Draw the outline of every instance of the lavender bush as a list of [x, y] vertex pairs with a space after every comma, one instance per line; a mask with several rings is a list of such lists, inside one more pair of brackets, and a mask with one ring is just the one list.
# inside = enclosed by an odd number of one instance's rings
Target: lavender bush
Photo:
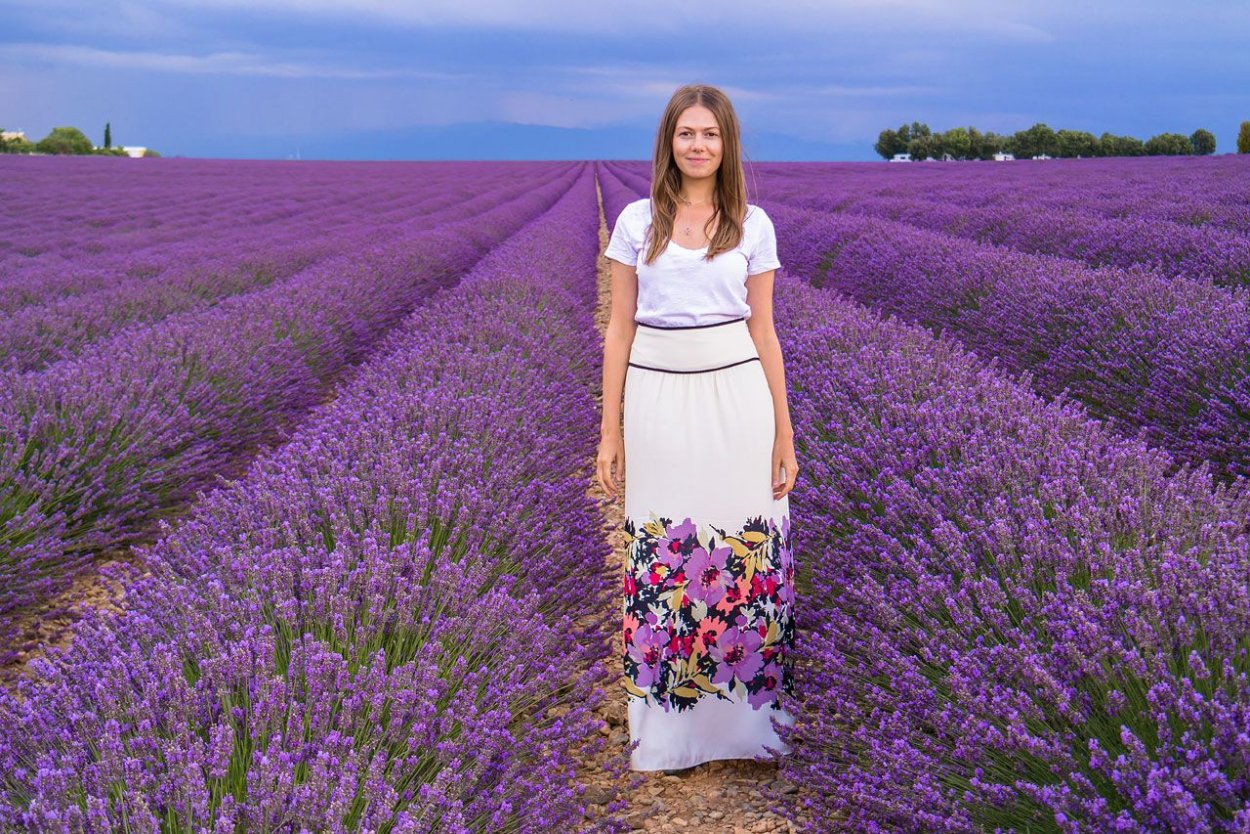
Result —
[[[326, 260], [294, 282], [228, 300], [208, 310], [169, 317], [154, 325], [135, 327], [84, 348], [81, 354], [38, 373], [0, 375], [0, 619], [0, 634], [13, 635], [10, 613], [65, 586], [75, 571], [101, 549], [123, 545], [148, 531], [158, 516], [180, 506], [228, 462], [271, 440], [320, 399], [327, 386], [430, 292], [455, 280], [489, 249], [553, 203], [579, 175], [577, 166], [543, 166], [551, 176], [524, 196], [474, 217]], [[16, 634], [3, 647], [9, 657], [21, 646]]]
[[578, 626], [587, 611], [609, 611], [618, 580], [608, 567], [598, 510], [587, 494], [596, 431], [597, 340], [590, 316], [596, 250], [593, 180], [586, 173], [554, 208], [489, 255], [456, 288], [443, 291], [394, 330], [371, 361], [283, 447], [258, 459], [244, 478], [211, 494], [142, 554], [154, 575], [128, 584], [125, 614], [84, 619], [70, 648], [36, 664], [39, 678], [0, 698], [0, 824], [38, 831], [213, 830], [516, 832], [575, 831], [583, 822], [574, 766], [603, 745], [591, 711], [601, 699], [612, 627], [607, 615]]
[[1024, 252], [1060, 256], [1090, 265], [1148, 269], [1165, 277], [1198, 279], [1224, 286], [1250, 285], [1250, 234], [1206, 226], [1184, 225], [1133, 212], [1123, 217], [1106, 217], [1089, 213], [1080, 203], [1080, 194], [1089, 187], [1082, 172], [1070, 169], [1073, 173], [1061, 205], [1042, 206], [1030, 200], [987, 206], [979, 203], [957, 204], [935, 201], [919, 195], [847, 198], [840, 190], [826, 189], [820, 178], [812, 178], [787, 186], [764, 177], [763, 199], [828, 213], [836, 211], [888, 219]]
[[1109, 433], [1068, 400], [1046, 403], [947, 340], [872, 314], [789, 279], [779, 286], [778, 311], [803, 470], [796, 494], [797, 551], [809, 554], [799, 681], [802, 719], [792, 733], [797, 752], [785, 765], [791, 775], [813, 788], [816, 830], [887, 831], [1241, 831], [1249, 824], [1250, 659], [1244, 637], [1250, 627], [1244, 495], [1239, 503], [1200, 470], [1170, 471], [1168, 454]]
[[[382, 212], [345, 213], [351, 207], [350, 194], [329, 202], [340, 216], [320, 216], [320, 212], [301, 210], [298, 224], [283, 223], [276, 219], [239, 229], [228, 243], [206, 232], [188, 233], [188, 239], [164, 246], [158, 253], [147, 254], [145, 249], [131, 252], [131, 261], [110, 274], [98, 265], [93, 273], [82, 265], [59, 276], [61, 294], [46, 286], [48, 302], [27, 304], [0, 321], [0, 359], [6, 370], [29, 371], [77, 354], [83, 346], [139, 322], [156, 322], [170, 315], [211, 306], [227, 298], [298, 278], [299, 272], [345, 252], [356, 252], [475, 216], [500, 203], [511, 202], [539, 185], [551, 172], [535, 167], [519, 170], [493, 167], [482, 169], [474, 180], [455, 185], [462, 199], [452, 205], [444, 205], [449, 184], [435, 177], [410, 190], [407, 201]], [[9, 281], [8, 290], [20, 285], [33, 292], [29, 272]], [[65, 286], [64, 279], [71, 276], [89, 284], [89, 289]], [[264, 201], [272, 206], [286, 196], [276, 189]], [[106, 287], [95, 286], [94, 278], [109, 279]], [[108, 251], [118, 253], [116, 243]], [[177, 180], [165, 186], [173, 189]]]
[[[1008, 165], [978, 162], [901, 166], [855, 163], [759, 163], [748, 168], [748, 183], [755, 198], [819, 211], [890, 219], [983, 242], [1001, 244], [1021, 251], [1067, 257], [1091, 265], [1153, 270], [1162, 276], [1195, 278], [1222, 285], [1241, 286], [1250, 280], [1250, 166], [1232, 156], [1209, 159], [1127, 159], [1030, 161]], [[650, 170], [642, 163], [611, 163], [609, 168], [645, 193]]]
[[[525, 163], [484, 166], [461, 163], [396, 163], [388, 165], [306, 164], [272, 161], [168, 159], [139, 171], [113, 159], [0, 158], [0, 191], [10, 208], [0, 219], [0, 312], [157, 279], [182, 279], [198, 273], [229, 275], [235, 270], [271, 272], [292, 259], [311, 261], [343, 251], [342, 235], [370, 234], [378, 244], [415, 222], [461, 211], [465, 203], [479, 201], [498, 187], [499, 199], [524, 192], [515, 187], [535, 174], [535, 166]], [[89, 199], [98, 193], [111, 195], [109, 200]]]
[[884, 221], [816, 214], [768, 204], [789, 266], [818, 285], [834, 288], [877, 310], [953, 334], [981, 356], [996, 357], [1011, 372], [1029, 371], [1038, 391], [1051, 396], [1067, 389], [1101, 417], [1112, 419], [1195, 466], [1205, 460], [1222, 476], [1250, 475], [1250, 292], [1226, 291], [1199, 282], [1110, 269], [1091, 269], [1060, 260], [1004, 251]]

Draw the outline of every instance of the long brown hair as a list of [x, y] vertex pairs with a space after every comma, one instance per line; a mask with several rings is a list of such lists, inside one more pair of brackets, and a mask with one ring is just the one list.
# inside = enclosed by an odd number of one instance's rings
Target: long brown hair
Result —
[[664, 110], [656, 135], [651, 190], [651, 240], [644, 261], [649, 264], [666, 249], [672, 237], [682, 179], [673, 155], [672, 144], [679, 116], [690, 106], [704, 106], [712, 112], [719, 126], [722, 139], [722, 159], [717, 171], [713, 197], [714, 211], [708, 223], [716, 223], [716, 231], [710, 239], [705, 259], [710, 260], [718, 254], [736, 248], [742, 241], [747, 199], [741, 149], [740, 128], [736, 114], [727, 96], [717, 88], [709, 85], [693, 84], [683, 86], [676, 90]]

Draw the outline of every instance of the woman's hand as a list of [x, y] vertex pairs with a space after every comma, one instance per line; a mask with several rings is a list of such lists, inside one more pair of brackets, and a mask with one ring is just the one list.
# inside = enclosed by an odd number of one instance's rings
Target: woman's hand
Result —
[[786, 495], [793, 489], [798, 470], [793, 436], [777, 436], [774, 443], [772, 458], [773, 495], [774, 500], [778, 500]]
[[[625, 473], [625, 463], [623, 441], [620, 431], [602, 434], [597, 459], [597, 472], [600, 485], [610, 497], [615, 497], [617, 493], [617, 484], [623, 484]], [[615, 479], [613, 475], [613, 466], [615, 466]]]

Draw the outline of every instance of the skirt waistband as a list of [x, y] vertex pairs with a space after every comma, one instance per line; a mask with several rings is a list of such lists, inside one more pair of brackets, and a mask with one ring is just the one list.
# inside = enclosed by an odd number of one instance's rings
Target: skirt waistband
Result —
[[759, 359], [758, 352], [744, 318], [714, 324], [677, 327], [659, 327], [638, 323], [628, 361], [629, 367], [673, 373], [700, 373], [729, 368]]

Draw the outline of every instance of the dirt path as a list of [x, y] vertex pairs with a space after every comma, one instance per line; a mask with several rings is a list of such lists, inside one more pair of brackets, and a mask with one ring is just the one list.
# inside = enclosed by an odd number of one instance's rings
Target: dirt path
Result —
[[[777, 806], [765, 797], [762, 787], [768, 783], [794, 806], [800, 799], [795, 787], [780, 780], [776, 764], [762, 764], [749, 760], [724, 760], [705, 763], [680, 776], [667, 776], [660, 772], [631, 772], [626, 797], [629, 803], [624, 815], [631, 831], [655, 834], [696, 831], [700, 834], [761, 834], [765, 832], [795, 832], [802, 829], [771, 809]], [[629, 745], [625, 690], [616, 686], [600, 713], [612, 752]], [[604, 507], [604, 521], [613, 549], [610, 557], [613, 568], [623, 575], [625, 562], [623, 498], [619, 497]], [[602, 256], [609, 234], [600, 204], [600, 255], [598, 265], [598, 303], [595, 320], [601, 336], [606, 329], [610, 308], [609, 262]], [[590, 785], [587, 798], [606, 802], [616, 781], [600, 762], [587, 763], [585, 778]], [[607, 497], [596, 481], [589, 493], [601, 501]], [[603, 804], [591, 806], [591, 819], [603, 813]]]

